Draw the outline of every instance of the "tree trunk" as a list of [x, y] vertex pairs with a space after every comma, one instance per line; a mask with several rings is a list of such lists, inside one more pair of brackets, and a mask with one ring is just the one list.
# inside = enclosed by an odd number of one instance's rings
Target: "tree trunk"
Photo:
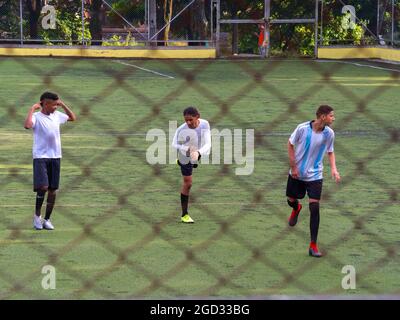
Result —
[[173, 10], [173, 0], [164, 0], [164, 21], [166, 25], [166, 27], [164, 31], [164, 36], [165, 46], [168, 46], [169, 34], [171, 26], [170, 23], [172, 18]]
[[[205, 10], [205, 0], [197, 0], [192, 4], [190, 8], [191, 16], [191, 31], [192, 39], [188, 40], [207, 40], [208, 25], [208, 21], [206, 17]], [[204, 45], [204, 42], [199, 42], [194, 45]]]
[[92, 0], [90, 7], [90, 17], [89, 28], [91, 35], [92, 40], [91, 43], [93, 45], [101, 45], [102, 43], [102, 14], [101, 10], [102, 6], [102, 0]]
[[42, 7], [41, 2], [40, 0], [27, 0], [26, 2], [28, 10], [29, 10], [29, 30], [30, 38], [33, 39], [38, 39], [38, 23], [41, 12]]

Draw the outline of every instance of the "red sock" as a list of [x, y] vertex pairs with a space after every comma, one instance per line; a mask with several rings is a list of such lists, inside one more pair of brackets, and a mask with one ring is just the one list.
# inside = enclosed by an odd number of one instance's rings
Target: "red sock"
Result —
[[310, 245], [310, 249], [311, 247], [314, 251], [318, 251], [318, 248], [316, 242], [311, 242]]

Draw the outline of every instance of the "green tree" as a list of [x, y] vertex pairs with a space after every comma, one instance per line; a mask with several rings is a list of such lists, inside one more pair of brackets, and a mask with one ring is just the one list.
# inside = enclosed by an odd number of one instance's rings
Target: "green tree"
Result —
[[19, 16], [19, 3], [15, 1], [0, 1], [0, 38], [16, 39], [20, 37], [19, 25], [20, 21]]

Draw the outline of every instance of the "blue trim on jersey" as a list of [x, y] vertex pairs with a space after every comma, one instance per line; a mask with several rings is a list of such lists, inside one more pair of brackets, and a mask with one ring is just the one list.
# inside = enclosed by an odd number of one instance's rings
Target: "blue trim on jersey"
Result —
[[324, 144], [321, 146], [316, 159], [314, 163], [314, 166], [313, 166], [316, 171], [318, 169], [324, 155], [326, 149], [326, 145]]
[[312, 133], [312, 127], [307, 127], [307, 133], [305, 145], [304, 149], [305, 149], [303, 157], [303, 160], [300, 167], [300, 174], [301, 176], [305, 176], [304, 172], [308, 158], [308, 154], [310, 149]]
[[324, 129], [323, 132], [324, 141], [323, 141], [318, 153], [317, 157], [314, 163], [314, 170], [318, 170], [320, 164], [322, 160], [327, 148], [327, 143], [326, 145], [329, 135], [329, 131]]

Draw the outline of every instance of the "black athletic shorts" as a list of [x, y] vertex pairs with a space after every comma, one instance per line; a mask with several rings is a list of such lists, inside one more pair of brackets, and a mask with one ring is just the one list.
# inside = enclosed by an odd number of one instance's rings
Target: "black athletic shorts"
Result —
[[[186, 163], [188, 164], [183, 164], [178, 160], [177, 159], [177, 164], [180, 166], [181, 172], [183, 176], [192, 176], [193, 168], [197, 168], [198, 166], [198, 164], [193, 164], [190, 162]], [[199, 161], [201, 157], [200, 155], [199, 159]]]
[[60, 172], [60, 159], [52, 159], [43, 158], [39, 159], [33, 159], [33, 186], [35, 191], [42, 187], [47, 187], [51, 190], [56, 190], [59, 188]]
[[323, 180], [307, 181], [303, 181], [292, 178], [289, 174], [287, 183], [286, 196], [292, 198], [299, 199], [303, 199], [307, 191], [307, 193], [309, 198], [314, 199], [320, 200], [322, 191]]

